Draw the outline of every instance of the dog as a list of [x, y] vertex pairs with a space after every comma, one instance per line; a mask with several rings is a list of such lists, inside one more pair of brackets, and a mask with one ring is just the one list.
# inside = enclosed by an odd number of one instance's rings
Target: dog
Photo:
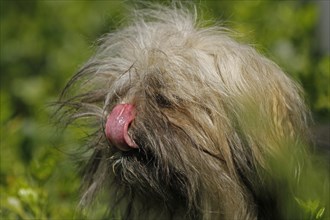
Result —
[[135, 11], [130, 24], [102, 37], [96, 52], [73, 77], [68, 83], [60, 97], [60, 109], [64, 111], [65, 122], [70, 123], [78, 119], [89, 122], [94, 129], [87, 145], [92, 153], [84, 169], [83, 190], [80, 206], [85, 207], [91, 205], [101, 190], [105, 190], [109, 203], [109, 218], [115, 218], [115, 212], [123, 219], [277, 219], [281, 217], [278, 211], [278, 202], [272, 181], [273, 169], [269, 162], [275, 160], [293, 149], [298, 149], [307, 136], [308, 112], [303, 100], [301, 88], [274, 63], [249, 46], [236, 42], [226, 28], [215, 26], [203, 26], [197, 17], [197, 13], [183, 7], [168, 7], [159, 6]]

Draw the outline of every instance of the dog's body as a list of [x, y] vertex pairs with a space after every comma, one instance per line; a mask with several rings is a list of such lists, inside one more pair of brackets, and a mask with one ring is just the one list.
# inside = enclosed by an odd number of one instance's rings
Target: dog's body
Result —
[[[276, 156], [286, 145], [282, 142], [295, 143], [306, 130], [306, 110], [298, 88], [275, 64], [259, 54], [251, 47], [237, 43], [218, 27], [199, 28], [196, 22], [196, 16], [183, 9], [144, 10], [139, 12], [132, 25], [104, 37], [98, 51], [72, 79], [65, 90], [62, 99], [62, 108], [69, 107], [72, 111], [68, 111], [72, 119], [91, 117], [97, 126], [93, 146], [94, 153], [86, 168], [84, 182], [84, 193], [81, 201], [82, 205], [88, 205], [100, 188], [110, 190], [110, 208], [119, 209], [122, 217], [126, 219], [229, 219], [253, 219], [271, 216], [276, 218], [276, 201], [266, 186], [263, 174], [268, 174], [267, 158]], [[78, 93], [71, 98], [64, 98], [74, 85]]]

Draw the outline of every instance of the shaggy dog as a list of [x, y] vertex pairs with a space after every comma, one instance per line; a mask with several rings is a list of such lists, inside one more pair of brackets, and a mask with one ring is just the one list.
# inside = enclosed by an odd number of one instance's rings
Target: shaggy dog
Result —
[[278, 203], [274, 195], [273, 186], [269, 186], [273, 172], [268, 162], [281, 156], [282, 149], [298, 148], [301, 138], [305, 136], [307, 112], [298, 86], [275, 64], [249, 46], [241, 44], [232, 39], [223, 27], [203, 27], [197, 20], [196, 13], [190, 13], [187, 9], [178, 7], [168, 8], [156, 7], [137, 11], [130, 25], [103, 37], [96, 53], [69, 82], [62, 94], [60, 102], [69, 123], [79, 118], [90, 121], [96, 129], [90, 137], [92, 154], [84, 172], [82, 206], [89, 205], [100, 190], [106, 190], [109, 200], [110, 217], [120, 216], [124, 219], [261, 219], [278, 218]]

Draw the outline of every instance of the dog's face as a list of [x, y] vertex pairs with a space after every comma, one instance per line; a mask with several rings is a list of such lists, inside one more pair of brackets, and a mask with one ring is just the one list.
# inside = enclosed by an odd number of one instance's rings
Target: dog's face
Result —
[[196, 58], [193, 52], [194, 48], [183, 51], [184, 55], [179, 52], [185, 49], [178, 41], [177, 51], [166, 51], [166, 40], [161, 51], [145, 50], [141, 56], [144, 60], [137, 59], [133, 66], [127, 66], [121, 71], [113, 72], [115, 80], [111, 80], [109, 87], [110, 92], [106, 98], [106, 110], [104, 122], [104, 132], [110, 148], [114, 149], [114, 154], [110, 157], [114, 173], [122, 183], [135, 187], [137, 191], [157, 197], [161, 200], [182, 200], [188, 204], [196, 203], [201, 184], [208, 174], [207, 170], [218, 169], [219, 173], [227, 175], [226, 158], [230, 159], [229, 163], [233, 163], [232, 159], [226, 155], [228, 148], [225, 138], [227, 127], [223, 101], [225, 95], [219, 88], [221, 77], [211, 62], [206, 71], [203, 64], [214, 59], [213, 55], [201, 54], [202, 58]]
[[[166, 10], [149, 12], [152, 21], [143, 16], [135, 21], [133, 25], [105, 37], [95, 56], [91, 58], [69, 83], [64, 93], [67, 94], [73, 86], [78, 95], [64, 101], [63, 107], [67, 106], [73, 111], [71, 119], [94, 116], [97, 128], [93, 147], [94, 153], [87, 167], [85, 179], [87, 188], [82, 201], [89, 200], [91, 196], [109, 180], [126, 196], [130, 198], [129, 203], [134, 205], [137, 201], [145, 200], [151, 207], [156, 200], [167, 205], [170, 212], [175, 213], [177, 209], [182, 209], [191, 216], [224, 216], [253, 218], [257, 213], [253, 199], [255, 191], [250, 189], [258, 185], [257, 167], [264, 167], [264, 160], [268, 153], [272, 153], [277, 150], [278, 137], [293, 138], [304, 129], [305, 109], [297, 87], [276, 65], [259, 54], [250, 47], [242, 45], [231, 39], [219, 28], [198, 28], [194, 22], [195, 18], [183, 10]], [[114, 204], [123, 197], [117, 195]]]

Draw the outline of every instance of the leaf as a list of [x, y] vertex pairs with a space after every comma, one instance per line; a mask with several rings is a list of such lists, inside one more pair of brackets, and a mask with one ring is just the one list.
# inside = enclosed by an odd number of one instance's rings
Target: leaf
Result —
[[316, 219], [320, 219], [323, 215], [325, 211], [325, 207], [323, 207], [320, 209], [319, 210], [316, 215]]

